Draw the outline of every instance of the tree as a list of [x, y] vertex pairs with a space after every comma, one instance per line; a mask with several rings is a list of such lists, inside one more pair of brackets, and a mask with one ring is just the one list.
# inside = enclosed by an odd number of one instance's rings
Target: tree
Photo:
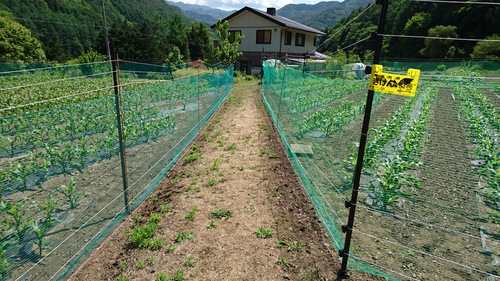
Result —
[[[479, 42], [474, 46], [473, 51], [471, 55], [472, 58], [477, 59], [485, 59], [489, 60], [500, 61], [500, 42], [482, 41], [484, 42]], [[488, 40], [500, 40], [500, 35], [496, 34], [493, 35], [486, 38]]]
[[[455, 56], [456, 49], [454, 45], [454, 41], [446, 39], [440, 39], [426, 38], [425, 41], [425, 47], [419, 51], [422, 55], [432, 59], [439, 58], [447, 58]], [[458, 37], [457, 31], [457, 27], [453, 26], [445, 26], [439, 25], [429, 29], [427, 35], [429, 37], [454, 38]]]
[[186, 60], [190, 60], [189, 46], [187, 36], [187, 28], [185, 23], [183, 19], [179, 14], [175, 14], [169, 21], [169, 29], [168, 36], [170, 45], [175, 46], [180, 50], [181, 54]]
[[40, 41], [33, 37], [28, 29], [15, 21], [5, 17], [0, 17], [0, 60], [6, 62], [21, 63], [42, 62], [46, 60], [46, 57]]
[[231, 64], [235, 63], [238, 57], [243, 53], [238, 51], [238, 47], [244, 37], [237, 33], [235, 35], [234, 41], [231, 43], [229, 39], [230, 35], [228, 28], [228, 22], [219, 19], [215, 26], [217, 37], [217, 45], [215, 48], [215, 57], [218, 62]]
[[189, 48], [191, 59], [195, 60], [196, 59], [201, 59], [203, 60], [210, 57], [212, 50], [212, 44], [211, 40], [212, 36], [211, 32], [208, 26], [203, 23], [198, 21], [193, 23], [190, 29], [188, 34]]

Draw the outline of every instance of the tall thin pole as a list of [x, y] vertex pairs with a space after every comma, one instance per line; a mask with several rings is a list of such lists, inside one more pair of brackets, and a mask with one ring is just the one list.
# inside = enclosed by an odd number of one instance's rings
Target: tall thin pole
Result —
[[[112, 65], [114, 86], [115, 98], [115, 103], [117, 122], [118, 135], [119, 145], [119, 150], [121, 161], [121, 166], [123, 187], [124, 203], [127, 214], [130, 210], [129, 203], [129, 197], [128, 186], [129, 186], [127, 165], [125, 137], [123, 132], [124, 130], [122, 98], [121, 93], [119, 82], [119, 78], [118, 74], [119, 68], [117, 67], [118, 61], [118, 56], [113, 52], [114, 60], [112, 60]], [[114, 50], [114, 46], [112, 49]]]
[[102, 0], [102, 12], [103, 16], [104, 32], [105, 42], [108, 59], [111, 60], [111, 54], [110, 50], [108, 33], [107, 22], [105, 9], [105, 5], [104, 0]]
[[[341, 276], [347, 276], [348, 274], [347, 265], [348, 261], [353, 228], [358, 194], [365, 150], [371, 112], [374, 95], [374, 90], [369, 90], [368, 92], [360, 141], [359, 149], [357, 159], [352, 191], [351, 200], [345, 202], [345, 207], [349, 209], [349, 213], [347, 225], [342, 225], [342, 231], [346, 233], [344, 248], [339, 250], [339, 254], [342, 258], [341, 270], [337, 273]], [[378, 26], [378, 30], [376, 34], [376, 46], [374, 55], [373, 64], [379, 64], [383, 38], [380, 34], [384, 34], [384, 29], [388, 7], [388, 0], [377, 0], [376, 3], [382, 5]], [[371, 68], [367, 69], [371, 74]]]

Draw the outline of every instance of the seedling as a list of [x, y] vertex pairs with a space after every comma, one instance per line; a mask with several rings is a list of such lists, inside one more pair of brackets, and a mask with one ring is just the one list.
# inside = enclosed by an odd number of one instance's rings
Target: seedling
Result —
[[121, 262], [120, 260], [119, 267], [121, 270], [125, 270], [127, 267], [127, 266], [126, 262], [122, 260]]
[[5, 214], [11, 217], [12, 222], [4, 222], [8, 225], [12, 225], [13, 229], [18, 241], [22, 241], [27, 231], [30, 227], [33, 220], [32, 215], [26, 218], [27, 212], [32, 206], [25, 207], [25, 200], [21, 200], [13, 204], [7, 201], [0, 201], [0, 210], [3, 210]]
[[189, 267], [194, 267], [195, 265], [194, 256], [190, 255], [189, 255], [187, 259], [183, 264], [184, 266]]
[[80, 192], [77, 191], [74, 179], [71, 176], [71, 180], [69, 185], [61, 185], [60, 189], [59, 189], [62, 194], [66, 197], [70, 206], [70, 209], [75, 209], [77, 205], [77, 203], [80, 197]]
[[121, 275], [117, 277], [117, 281], [129, 281], [129, 277], [125, 275]]
[[215, 227], [215, 222], [214, 220], [210, 220], [208, 224], [207, 223], [207, 228], [210, 229], [216, 228]]
[[169, 203], [170, 204], [161, 204], [160, 207], [160, 212], [162, 213], [166, 213], [170, 211], [172, 207], [173, 206]]
[[269, 154], [268, 157], [269, 159], [273, 159], [278, 158], [277, 154], [273, 153]]
[[155, 281], [171, 281], [172, 279], [164, 273], [165, 272], [160, 271], [155, 278]]
[[293, 265], [287, 258], [282, 255], [279, 255], [278, 258], [277, 264], [284, 268], [289, 268], [293, 267]]
[[267, 228], [260, 227], [255, 233], [258, 238], [262, 238], [265, 239], [273, 237], [273, 231], [271, 229]]
[[140, 269], [144, 269], [146, 266], [146, 264], [144, 260], [139, 260], [136, 266], [136, 268], [140, 270]]
[[174, 241], [177, 243], [184, 242], [182, 241], [188, 240], [192, 240], [194, 237], [194, 233], [191, 231], [185, 231], [187, 232], [182, 232], [177, 234]]
[[197, 206], [192, 206], [190, 212], [183, 218], [187, 221], [192, 221], [196, 218], [196, 214]]
[[289, 251], [299, 251], [303, 248], [303, 244], [299, 241], [294, 241], [290, 243], [289, 242], [287, 249]]
[[233, 211], [229, 209], [219, 209], [212, 211], [210, 214], [211, 217], [219, 219], [228, 218], [232, 216], [233, 215]]
[[237, 147], [236, 143], [232, 143], [232, 144], [224, 149], [227, 151], [234, 151], [238, 148]]

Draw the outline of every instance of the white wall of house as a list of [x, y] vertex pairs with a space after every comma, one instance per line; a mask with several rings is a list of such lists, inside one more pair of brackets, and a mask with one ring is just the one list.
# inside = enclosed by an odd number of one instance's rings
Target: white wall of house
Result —
[[[239, 47], [239, 51], [246, 52], [261, 52], [264, 50], [265, 53], [290, 53], [301, 54], [307, 52], [311, 52], [315, 50], [314, 42], [315, 34], [299, 30], [284, 28], [279, 25], [250, 12], [244, 12], [229, 20], [229, 31], [241, 31], [241, 33], [244, 37]], [[257, 44], [257, 30], [267, 30], [271, 31], [271, 44]], [[297, 33], [304, 34], [305, 38], [304, 46], [297, 46], [295, 41], [296, 39]], [[292, 31], [292, 39], [290, 45], [285, 45], [285, 30]]]

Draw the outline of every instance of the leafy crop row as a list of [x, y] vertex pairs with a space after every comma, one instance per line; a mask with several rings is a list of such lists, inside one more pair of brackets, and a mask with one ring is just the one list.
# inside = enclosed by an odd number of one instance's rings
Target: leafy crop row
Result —
[[500, 202], [500, 146], [498, 142], [498, 137], [500, 133], [500, 113], [496, 111], [490, 100], [485, 97], [474, 85], [461, 85], [453, 88], [453, 93], [459, 101], [460, 107], [460, 114], [466, 120], [470, 132], [469, 137], [472, 143], [477, 144], [474, 153], [485, 162], [480, 169], [479, 174], [484, 177], [488, 185], [486, 189], [482, 191], [486, 204], [491, 207], [493, 211], [489, 214], [492, 219], [500, 222], [500, 207], [497, 202]]

